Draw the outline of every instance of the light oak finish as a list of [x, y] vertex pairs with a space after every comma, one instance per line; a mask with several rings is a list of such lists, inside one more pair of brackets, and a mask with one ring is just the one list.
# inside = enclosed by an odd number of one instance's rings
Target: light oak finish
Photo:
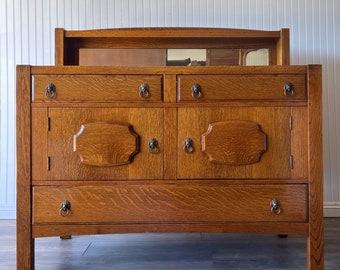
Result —
[[[34, 201], [33, 206], [34, 211], [33, 218], [33, 224], [50, 224], [101, 223], [155, 223], [211, 223], [244, 222], [306, 222], [307, 185], [226, 185], [196, 184], [156, 185], [150, 184], [140, 185], [136, 184], [127, 185], [119, 184], [112, 186], [84, 186], [74, 187], [66, 186], [48, 187], [40, 186], [34, 187], [33, 194]], [[73, 204], [68, 218], [54, 213], [65, 197]], [[274, 198], [279, 198], [284, 207], [280, 214], [274, 215], [268, 209], [269, 202]], [[247, 212], [251, 206], [251, 212]]]
[[[200, 85], [202, 89], [202, 96], [196, 101], [209, 101], [222, 102], [228, 100], [285, 100], [289, 99], [294, 100], [305, 100], [306, 98], [305, 76], [288, 76], [263, 76], [259, 75], [255, 77], [251, 76], [205, 75], [207, 76], [195, 75], [180, 75], [178, 78], [178, 100], [182, 102], [191, 102], [195, 101], [192, 97], [191, 92], [186, 90], [190, 89], [195, 83]], [[284, 94], [283, 85], [287, 82], [291, 82], [294, 86], [294, 95], [288, 97]]]
[[[291, 151], [290, 147], [291, 139], [291, 131], [289, 126], [290, 120], [290, 107], [252, 107], [226, 106], [220, 107], [219, 106], [178, 108], [178, 149], [183, 148], [183, 141], [188, 137], [192, 139], [194, 143], [194, 152], [190, 154], [178, 150], [178, 178], [185, 179], [191, 178], [220, 179], [233, 179], [237, 178], [241, 179], [258, 178], [290, 178], [292, 171], [290, 164], [290, 159]], [[210, 124], [222, 121], [227, 126], [238, 121], [247, 121], [253, 124], [258, 123], [262, 131], [266, 136], [266, 143], [267, 147], [264, 154], [261, 158], [261, 162], [246, 164], [240, 161], [239, 156], [243, 155], [240, 148], [238, 154], [230, 155], [225, 154], [231, 149], [223, 150], [225, 148], [220, 147], [223, 142], [221, 136], [218, 137], [214, 144], [215, 154], [222, 154], [225, 159], [229, 156], [229, 164], [224, 164], [213, 162], [207, 162], [209, 155], [203, 151], [201, 144], [202, 137], [207, 131]], [[229, 142], [233, 144], [233, 148], [248, 135], [241, 132], [234, 131], [234, 135]], [[248, 148], [245, 155], [251, 155], [252, 151]], [[219, 135], [227, 136], [221, 131]], [[258, 139], [257, 132], [255, 139]], [[300, 159], [295, 161], [299, 163]]]
[[[161, 101], [162, 86], [162, 76], [124, 76], [120, 75], [114, 76], [105, 76], [101, 75], [93, 76], [82, 76], [76, 75], [72, 76], [72, 80], [69, 80], [69, 76], [37, 75], [39, 76], [34, 76], [34, 102], [49, 101], [58, 101], [97, 102], [117, 101], [132, 102], [140, 102]], [[57, 89], [55, 97], [52, 99], [45, 95], [45, 86], [52, 81]], [[147, 81], [149, 88], [150, 96], [146, 99], [141, 98], [139, 94], [139, 86]]]
[[[145, 67], [69, 66], [41, 67], [19, 66], [17, 79], [18, 171], [18, 207], [18, 252], [17, 269], [34, 269], [34, 245], [35, 237], [143, 232], [221, 232], [287, 234], [299, 235], [307, 237], [307, 269], [323, 269], [322, 156], [321, 109], [321, 65], [305, 66], [274, 66], [254, 67], [238, 66], [208, 67]], [[126, 46], [144, 36], [163, 44], [176, 44], [178, 31], [164, 33], [164, 41], [154, 35], [165, 30], [144, 30], [147, 31], [70, 32], [69, 36], [79, 38], [84, 35], [87, 44], [105, 46], [103, 37], [111, 47], [113, 39], [120, 44], [126, 39]], [[148, 84], [150, 92], [146, 94], [139, 89], [141, 84]], [[190, 45], [198, 40], [197, 32], [191, 34]], [[215, 40], [216, 31], [211, 32], [211, 41]], [[117, 82], [118, 90], [110, 85]], [[116, 41], [113, 32], [119, 36]]]
[[82, 164], [96, 166], [118, 166], [128, 164], [132, 162], [133, 158], [139, 151], [139, 136], [134, 131], [132, 126], [127, 124], [119, 124], [107, 122], [94, 122], [82, 125], [78, 133], [74, 135], [73, 146], [73, 151], [78, 153]]
[[[267, 149], [267, 145], [266, 134], [262, 132], [259, 125], [254, 122], [246, 121], [237, 121], [233, 121], [217, 122], [209, 124], [207, 131], [202, 136], [202, 151], [209, 156], [209, 162], [232, 165], [244, 165], [259, 162], [262, 155]], [[216, 141], [220, 143], [216, 145]]]

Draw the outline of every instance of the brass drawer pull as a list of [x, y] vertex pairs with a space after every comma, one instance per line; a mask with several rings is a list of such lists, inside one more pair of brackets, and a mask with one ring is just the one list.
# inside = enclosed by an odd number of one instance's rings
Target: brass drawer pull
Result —
[[190, 154], [191, 153], [194, 151], [193, 142], [194, 141], [190, 138], [186, 138], [184, 141], [184, 145], [183, 148], [185, 152]]
[[150, 97], [149, 86], [148, 84], [142, 83], [139, 88], [139, 96], [144, 99], [146, 99]]
[[50, 99], [51, 99], [55, 98], [56, 94], [56, 86], [52, 83], [48, 83], [45, 88], [45, 96]]
[[281, 213], [281, 209], [279, 200], [275, 199], [273, 199], [270, 203], [271, 211], [273, 214], [277, 214], [277, 215]]
[[292, 96], [294, 93], [294, 85], [290, 82], [286, 82], [284, 85], [284, 95], [287, 96]]
[[71, 211], [70, 208], [71, 210], [71, 204], [68, 200], [64, 200], [64, 202], [63, 200], [60, 206], [59, 214], [63, 217], [69, 216], [69, 215]]
[[201, 86], [199, 84], [195, 83], [192, 87], [191, 89], [192, 91], [192, 97], [198, 99], [200, 99], [202, 96]]
[[156, 154], [160, 152], [160, 151], [159, 147], [158, 142], [155, 138], [151, 138], [153, 139], [150, 139], [148, 145], [148, 149], [149, 153], [154, 154]]

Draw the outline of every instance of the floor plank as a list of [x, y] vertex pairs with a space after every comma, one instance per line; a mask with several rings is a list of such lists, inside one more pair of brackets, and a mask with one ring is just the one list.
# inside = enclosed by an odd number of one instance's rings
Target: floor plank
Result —
[[[108, 235], [76, 236], [69, 240], [62, 240], [58, 237], [40, 238], [36, 240], [36, 270], [64, 270], [113, 269], [122, 270], [141, 269], [184, 270], [235, 269], [269, 270], [286, 269], [306, 269], [306, 262], [305, 237], [291, 236], [287, 238], [279, 238], [274, 235], [246, 234], [181, 233], [161, 234], [149, 233], [145, 234], [126, 234]], [[325, 270], [340, 270], [340, 218], [326, 218], [325, 223]], [[0, 220], [0, 270], [15, 270], [15, 220]]]

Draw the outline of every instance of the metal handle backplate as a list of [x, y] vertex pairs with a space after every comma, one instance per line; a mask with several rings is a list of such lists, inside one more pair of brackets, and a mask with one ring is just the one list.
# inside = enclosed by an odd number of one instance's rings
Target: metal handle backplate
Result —
[[45, 96], [50, 99], [51, 99], [55, 98], [56, 94], [56, 86], [52, 83], [48, 83], [45, 88]]
[[154, 154], [156, 154], [160, 152], [158, 141], [154, 138], [153, 138], [149, 140], [148, 145], [148, 149], [149, 153]]
[[281, 213], [281, 208], [280, 201], [276, 199], [272, 199], [274, 200], [271, 200], [270, 205], [271, 211], [273, 214], [277, 214], [277, 215]]
[[64, 217], [69, 216], [69, 215], [71, 211], [71, 204], [68, 200], [64, 200], [64, 202], [63, 200], [60, 206], [59, 214]]
[[286, 82], [284, 85], [284, 95], [287, 96], [292, 96], [294, 93], [294, 85], [290, 82]]
[[185, 152], [190, 154], [191, 153], [195, 150], [194, 149], [193, 140], [190, 138], [186, 138], [183, 143], [183, 148]]
[[139, 96], [144, 99], [146, 99], [150, 97], [149, 85], [144, 83], [142, 83], [139, 87]]
[[192, 86], [191, 91], [192, 89], [192, 97], [198, 99], [200, 99], [202, 96], [202, 89], [200, 85], [196, 83]]

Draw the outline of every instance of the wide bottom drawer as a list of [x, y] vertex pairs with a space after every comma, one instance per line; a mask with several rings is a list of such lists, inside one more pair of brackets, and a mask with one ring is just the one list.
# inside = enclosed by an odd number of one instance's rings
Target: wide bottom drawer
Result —
[[39, 186], [33, 188], [33, 224], [46, 223], [171, 223], [248, 222], [305, 222], [307, 218], [307, 185], [301, 184], [295, 185], [291, 184], [283, 185], [219, 185], [197, 184], [192, 185], [182, 184], [174, 185], [168, 184], [158, 185], [152, 184], [146, 185], [123, 184], [107, 186]]

